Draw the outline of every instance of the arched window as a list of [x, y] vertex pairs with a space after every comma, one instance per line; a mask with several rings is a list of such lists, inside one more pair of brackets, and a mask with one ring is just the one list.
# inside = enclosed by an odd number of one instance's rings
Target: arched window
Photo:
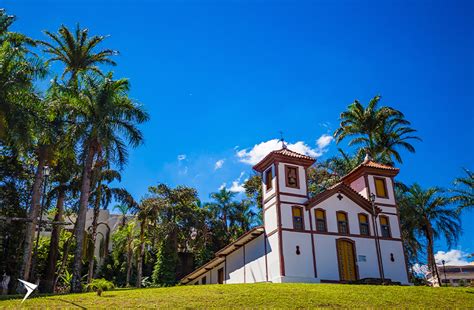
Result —
[[296, 230], [304, 230], [303, 217], [303, 209], [302, 207], [294, 206], [293, 205], [292, 210], [293, 224], [293, 228]]
[[358, 216], [359, 219], [360, 233], [362, 235], [370, 236], [369, 223], [368, 217], [366, 214], [360, 213]]
[[349, 234], [349, 226], [347, 213], [342, 211], [340, 211], [336, 213], [337, 217], [338, 227], [338, 232], [341, 234]]
[[316, 231], [321, 232], [327, 232], [326, 214], [325, 210], [321, 209], [316, 209], [315, 211], [316, 227]]
[[382, 237], [390, 238], [391, 236], [390, 224], [389, 219], [387, 216], [380, 216], [380, 222]]

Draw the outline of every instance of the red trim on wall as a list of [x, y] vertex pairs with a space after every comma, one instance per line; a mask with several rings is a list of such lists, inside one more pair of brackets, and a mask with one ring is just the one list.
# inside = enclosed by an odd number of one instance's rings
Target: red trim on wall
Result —
[[[311, 239], [312, 251], [313, 261], [314, 275], [316, 279], [317, 277], [317, 270], [316, 261], [315, 252], [314, 237], [312, 233], [311, 235]], [[308, 211], [310, 227], [310, 230], [313, 231], [312, 220], [311, 216], [311, 212], [310, 210], [306, 210]]]
[[276, 178], [276, 193], [277, 193], [276, 197], [277, 205], [277, 225], [279, 241], [279, 248], [280, 268], [280, 274], [281, 276], [285, 276], [285, 267], [284, 263], [283, 246], [282, 233], [281, 212], [280, 200], [279, 173], [279, 163], [277, 160], [274, 164], [276, 168], [276, 174], [275, 172]]

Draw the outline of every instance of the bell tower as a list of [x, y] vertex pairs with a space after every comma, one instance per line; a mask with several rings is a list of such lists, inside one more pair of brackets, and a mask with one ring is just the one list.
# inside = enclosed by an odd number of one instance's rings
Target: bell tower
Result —
[[[262, 174], [263, 214], [263, 219], [267, 244], [267, 254], [268, 266], [275, 266], [269, 270], [269, 282], [285, 282], [285, 278], [298, 282], [298, 278], [308, 277], [307, 270], [298, 270], [298, 264], [313, 264], [311, 251], [312, 251], [311, 233], [308, 233], [311, 224], [309, 214], [305, 209], [305, 204], [308, 200], [307, 179], [306, 169], [315, 162], [314, 158], [289, 150], [283, 142], [282, 148], [270, 153], [252, 168]], [[287, 262], [291, 260], [291, 265]]]

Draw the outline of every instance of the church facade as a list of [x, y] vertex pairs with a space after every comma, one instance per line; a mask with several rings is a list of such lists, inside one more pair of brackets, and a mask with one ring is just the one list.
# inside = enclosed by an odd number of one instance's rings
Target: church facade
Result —
[[398, 169], [371, 161], [367, 157], [364, 162], [342, 178], [340, 182], [314, 197], [309, 198], [307, 184], [307, 169], [316, 161], [312, 158], [292, 151], [285, 147], [270, 153], [253, 168], [262, 175], [263, 207], [263, 225], [251, 230], [229, 245], [217, 252], [215, 258], [183, 278], [180, 283], [189, 285], [269, 282], [344, 283], [365, 279], [383, 279], [409, 285], [407, 262], [402, 243], [399, 216], [394, 190], [394, 177], [399, 173]]

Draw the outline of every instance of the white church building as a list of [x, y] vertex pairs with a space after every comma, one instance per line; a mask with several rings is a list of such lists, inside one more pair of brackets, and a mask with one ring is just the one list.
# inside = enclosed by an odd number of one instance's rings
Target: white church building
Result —
[[181, 279], [181, 283], [189, 285], [269, 282], [346, 283], [367, 278], [384, 279], [409, 285], [407, 262], [402, 243], [398, 209], [394, 191], [394, 177], [398, 174], [399, 169], [377, 163], [367, 159], [347, 175], [337, 184], [312, 198], [308, 197], [307, 182], [307, 169], [316, 161], [312, 158], [292, 151], [285, 147], [270, 153], [252, 168], [262, 174], [263, 208], [263, 226], [254, 228], [229, 245], [217, 252], [215, 258]]

